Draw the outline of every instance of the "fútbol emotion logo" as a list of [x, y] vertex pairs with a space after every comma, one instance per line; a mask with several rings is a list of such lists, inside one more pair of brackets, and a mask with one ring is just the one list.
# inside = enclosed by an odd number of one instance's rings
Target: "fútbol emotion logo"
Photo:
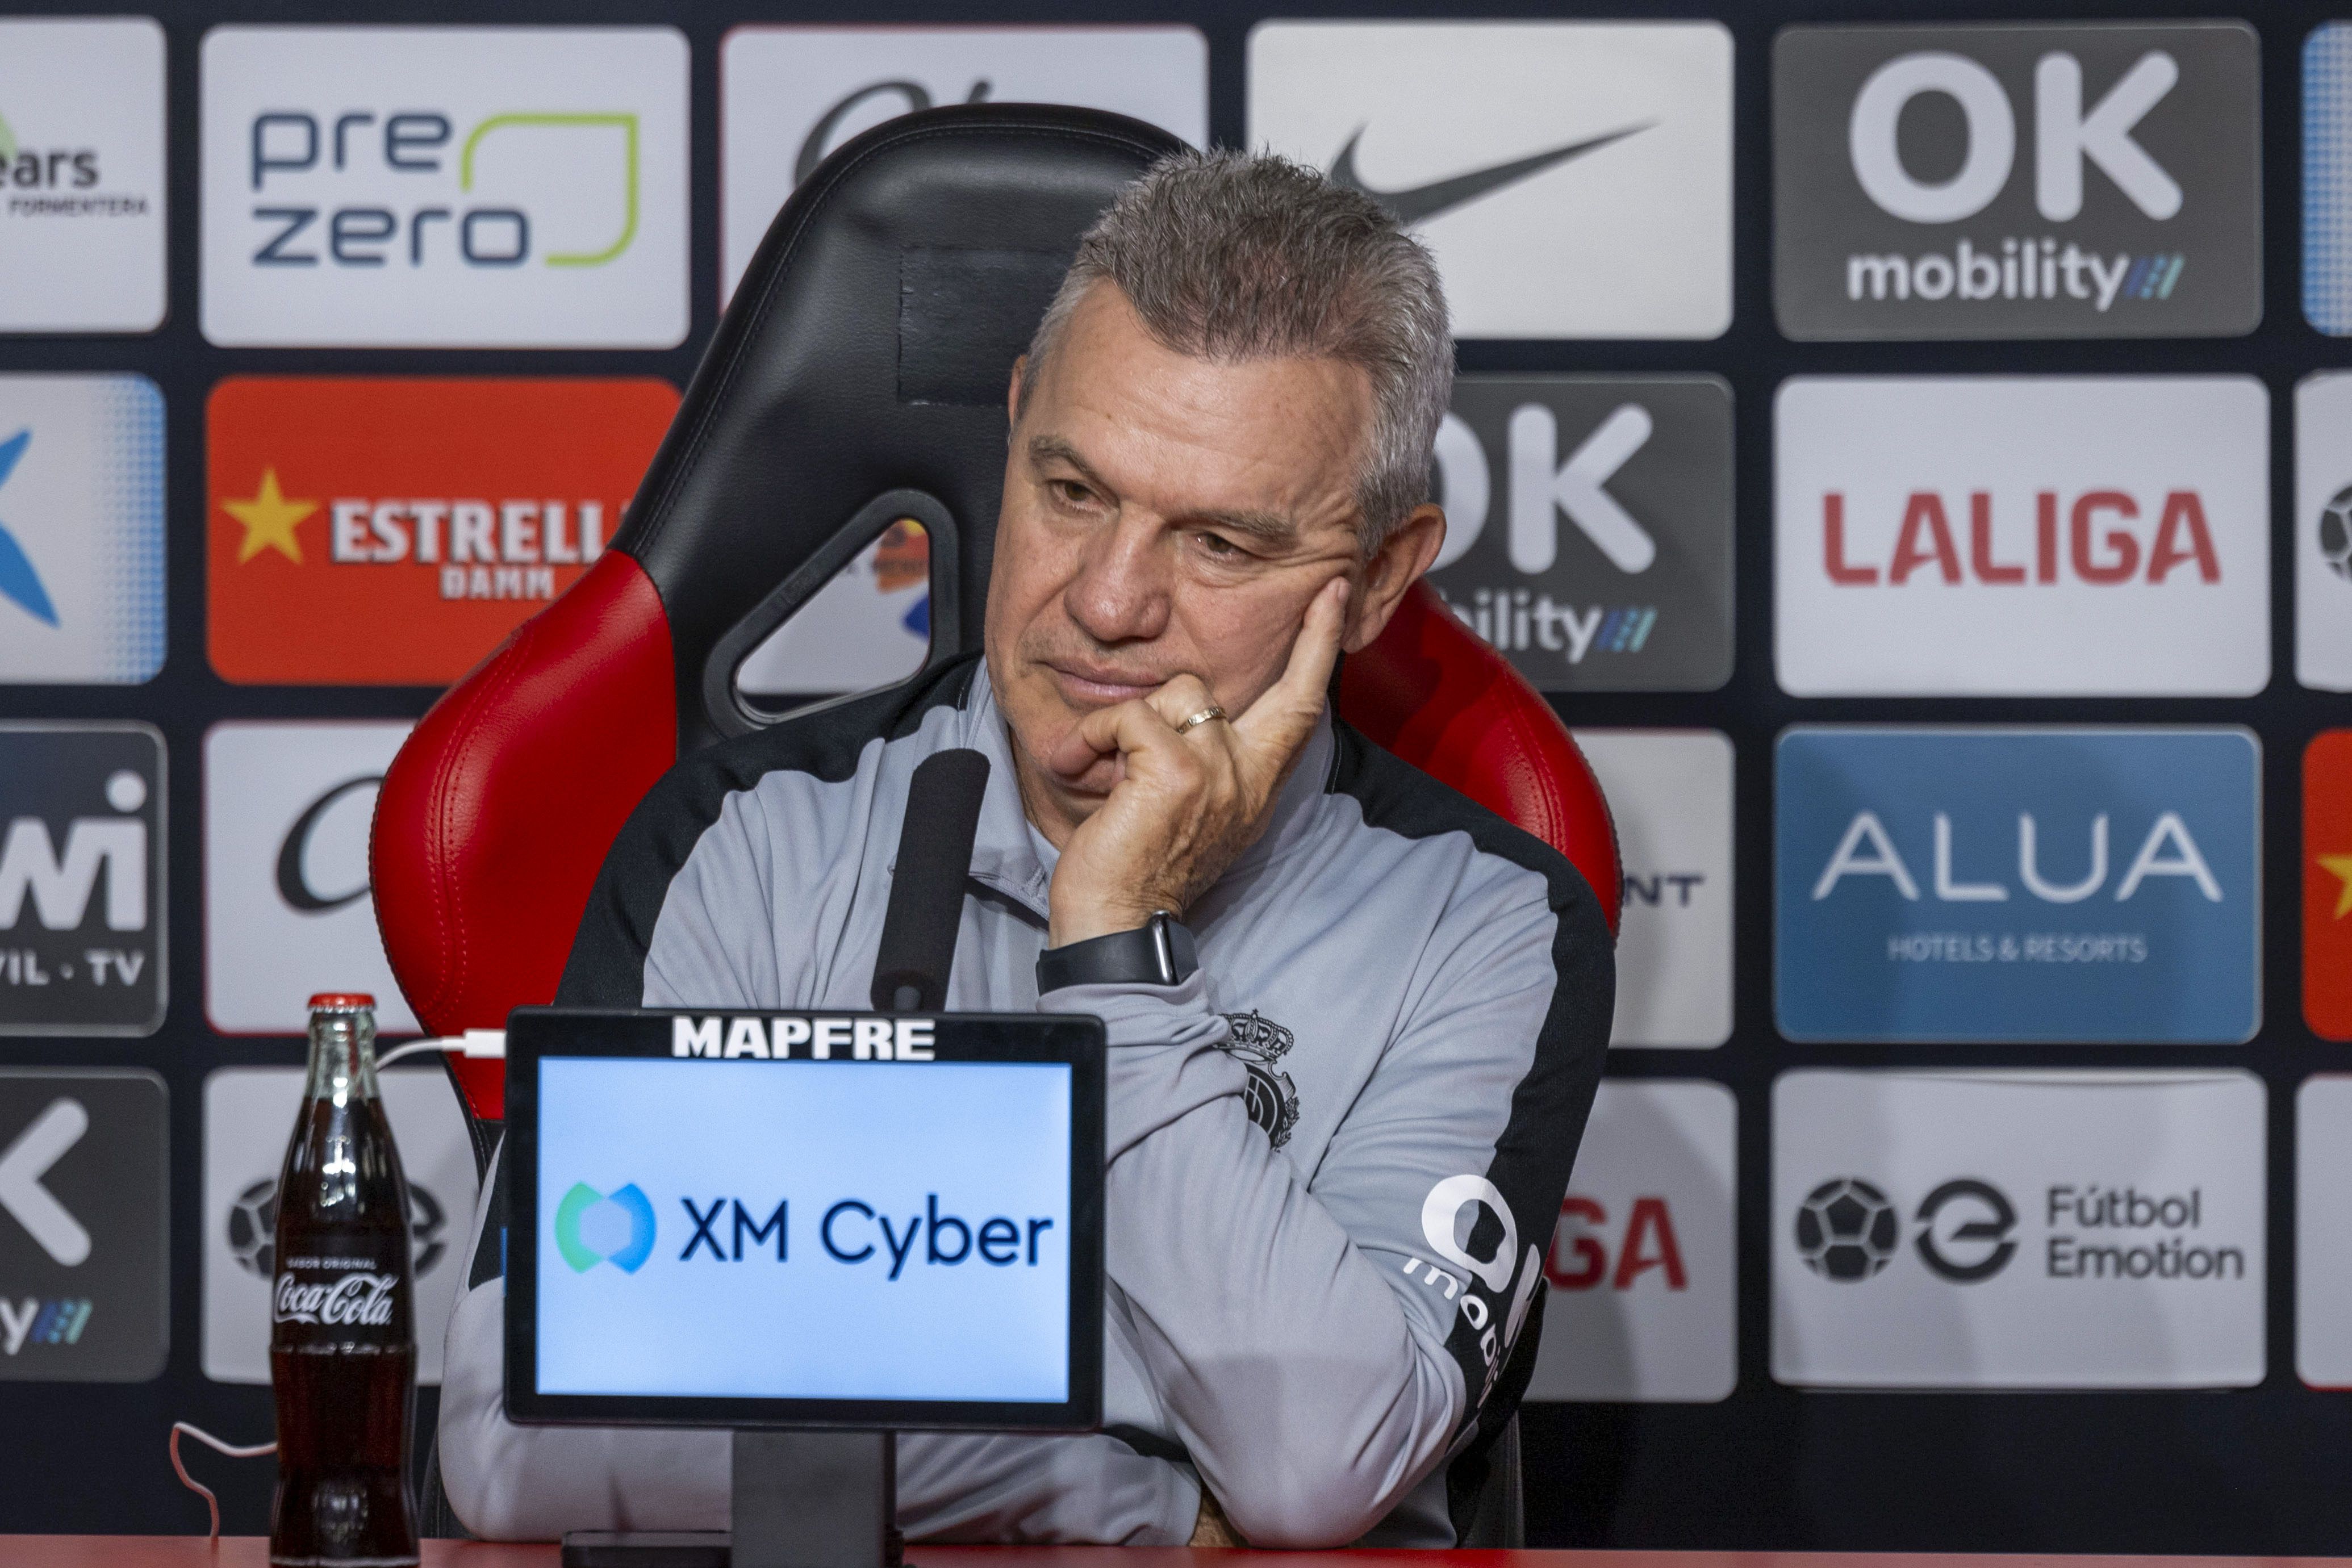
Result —
[[1806, 1070], [1783, 1074], [1774, 1085], [1774, 1375], [1782, 1382], [1820, 1386], [2071, 1387], [2242, 1385], [2260, 1381], [2263, 1363], [2264, 1087], [2242, 1072], [1878, 1072]]
[[685, 334], [687, 44], [674, 28], [222, 27], [203, 43], [203, 328], [208, 340], [225, 345], [673, 347]]
[[1796, 339], [2213, 336], [2248, 333], [2261, 318], [2257, 36], [2242, 21], [2150, 25], [1788, 27], [1774, 45], [1775, 298], [1782, 331]]

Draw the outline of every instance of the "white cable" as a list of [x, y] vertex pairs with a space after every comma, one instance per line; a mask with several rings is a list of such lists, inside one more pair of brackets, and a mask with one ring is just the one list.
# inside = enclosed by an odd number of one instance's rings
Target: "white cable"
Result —
[[426, 1051], [445, 1049], [445, 1041], [437, 1039], [422, 1039], [399, 1046], [377, 1058], [376, 1065], [379, 1070], [385, 1068], [405, 1057]]
[[174, 1421], [168, 1442], [171, 1463], [182, 1483], [203, 1497], [206, 1502], [210, 1517], [210, 1539], [216, 1542], [220, 1534], [218, 1504], [214, 1492], [193, 1478], [184, 1465], [179, 1449], [179, 1437], [185, 1432], [225, 1456], [240, 1458], [258, 1457], [276, 1453], [278, 1445], [274, 1442], [247, 1447], [231, 1446], [190, 1423]]
[[461, 1054], [468, 1059], [504, 1058], [504, 1030], [467, 1030], [462, 1036], [417, 1040], [399, 1046], [379, 1057], [376, 1065], [380, 1070], [406, 1056], [431, 1050]]

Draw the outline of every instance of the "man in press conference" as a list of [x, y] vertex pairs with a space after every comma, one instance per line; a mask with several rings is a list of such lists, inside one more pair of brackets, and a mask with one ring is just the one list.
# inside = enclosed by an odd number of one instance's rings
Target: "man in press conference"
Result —
[[[1444, 542], [1444, 514], [1424, 499], [1454, 352], [1432, 258], [1370, 200], [1282, 160], [1225, 152], [1170, 157], [1131, 185], [1088, 234], [1010, 384], [1008, 451], [982, 653], [924, 682], [781, 723], [681, 761], [636, 810], [602, 869], [557, 999], [567, 1006], [854, 1009], [866, 1004], [911, 772], [936, 751], [971, 747], [992, 761], [948, 1000], [950, 1009], [1096, 1014], [1109, 1030], [1104, 1431], [1067, 1437], [905, 1434], [898, 1442], [899, 1524], [913, 1540], [1288, 1546], [1453, 1544], [1444, 1464], [1471, 1438], [1534, 1292], [1607, 1046], [1614, 988], [1610, 939], [1594, 894], [1561, 855], [1336, 723], [1326, 698], [1338, 658], [1371, 642]], [[501, 1410], [503, 1170], [485, 1186], [467, 1283], [448, 1328], [438, 1441], [449, 1500], [478, 1535], [545, 1539], [576, 1529], [723, 1529], [730, 1511], [727, 1432], [516, 1427]]]

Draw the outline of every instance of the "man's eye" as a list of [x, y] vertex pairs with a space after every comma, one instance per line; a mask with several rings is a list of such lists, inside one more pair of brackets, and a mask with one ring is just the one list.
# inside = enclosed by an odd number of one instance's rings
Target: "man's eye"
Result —
[[1089, 505], [1094, 499], [1093, 492], [1083, 484], [1066, 480], [1049, 480], [1049, 487], [1056, 500], [1067, 507], [1083, 507]]
[[1212, 557], [1223, 559], [1238, 559], [1248, 553], [1225, 537], [1211, 532], [1202, 532], [1196, 536], [1202, 549]]

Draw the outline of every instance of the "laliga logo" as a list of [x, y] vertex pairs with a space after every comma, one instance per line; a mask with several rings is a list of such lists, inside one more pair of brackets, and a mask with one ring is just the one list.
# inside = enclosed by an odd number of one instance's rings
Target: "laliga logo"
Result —
[[583, 1273], [600, 1262], [610, 1262], [626, 1273], [635, 1273], [650, 1257], [656, 1239], [656, 1218], [648, 1198], [634, 1182], [606, 1196], [583, 1183], [574, 1183], [559, 1203], [553, 1224], [553, 1235], [559, 1253], [575, 1272]]

